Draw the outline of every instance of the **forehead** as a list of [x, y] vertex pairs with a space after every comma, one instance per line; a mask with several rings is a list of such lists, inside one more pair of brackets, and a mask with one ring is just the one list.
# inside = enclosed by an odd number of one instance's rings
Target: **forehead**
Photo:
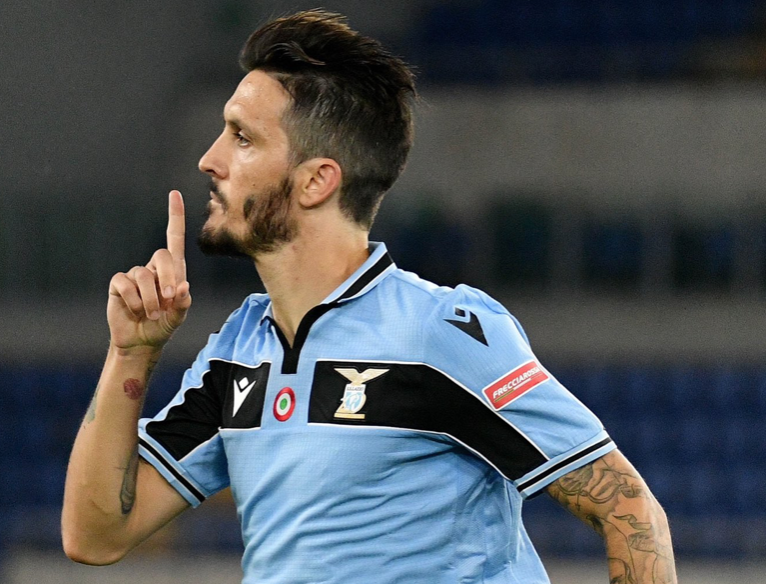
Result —
[[261, 132], [272, 133], [281, 128], [281, 122], [282, 114], [289, 103], [291, 98], [287, 92], [278, 81], [262, 71], [255, 70], [250, 72], [242, 79], [234, 93], [224, 107], [224, 118], [241, 126]]

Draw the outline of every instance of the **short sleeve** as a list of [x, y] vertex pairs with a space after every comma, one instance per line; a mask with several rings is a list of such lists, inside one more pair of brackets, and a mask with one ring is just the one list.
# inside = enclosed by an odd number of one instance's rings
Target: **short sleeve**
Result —
[[199, 353], [191, 367], [184, 374], [180, 389], [173, 399], [153, 418], [144, 418], [139, 421], [139, 454], [159, 471], [168, 481], [191, 505], [196, 507], [207, 498], [229, 485], [228, 467], [219, 430], [222, 424], [222, 418], [224, 395], [219, 376], [210, 373], [215, 367], [217, 358], [230, 352], [236, 338], [237, 322], [241, 308], [232, 314], [219, 332], [211, 335], [205, 348]]
[[604, 455], [615, 447], [598, 418], [563, 386], [537, 359], [520, 324], [503, 306], [482, 292], [462, 285], [441, 298], [426, 326], [424, 347], [425, 361], [449, 377], [484, 406], [477, 411], [472, 410], [474, 419], [464, 421], [462, 442], [493, 466], [516, 487], [523, 497], [532, 496], [561, 476]]

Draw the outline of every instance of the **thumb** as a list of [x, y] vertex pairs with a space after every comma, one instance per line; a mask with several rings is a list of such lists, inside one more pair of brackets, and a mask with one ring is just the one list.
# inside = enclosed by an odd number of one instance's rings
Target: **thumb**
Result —
[[186, 314], [192, 303], [189, 281], [185, 281], [176, 288], [176, 293], [172, 301], [172, 314], [173, 326], [179, 326], [185, 318]]

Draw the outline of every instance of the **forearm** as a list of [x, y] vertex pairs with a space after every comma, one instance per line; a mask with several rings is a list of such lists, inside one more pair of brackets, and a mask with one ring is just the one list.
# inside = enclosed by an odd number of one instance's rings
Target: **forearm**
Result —
[[652, 497], [653, 503], [646, 500], [641, 504], [631, 505], [629, 500], [616, 513], [603, 520], [593, 517], [594, 527], [602, 533], [605, 541], [609, 564], [610, 582], [631, 582], [631, 576], [636, 583], [676, 584], [676, 577], [674, 559], [667, 519], [664, 512]]
[[649, 498], [627, 497], [620, 501], [613, 512], [603, 517], [592, 515], [590, 519], [592, 525], [604, 538], [609, 566], [610, 583], [633, 582], [637, 584], [673, 584], [677, 583], [671, 540], [666, 516], [656, 500], [650, 494]]
[[65, 546], [88, 549], [119, 549], [134, 506], [138, 465], [137, 438], [137, 423], [141, 413], [148, 379], [159, 357], [159, 352], [147, 350], [126, 352], [110, 347], [103, 371], [93, 398], [75, 440], [68, 468], [62, 516], [62, 528]]
[[549, 487], [548, 492], [575, 515], [592, 526], [604, 538], [609, 564], [610, 583], [673, 584], [677, 583], [671, 539], [666, 515], [639, 475], [621, 454], [615, 451], [594, 462], [564, 476]]

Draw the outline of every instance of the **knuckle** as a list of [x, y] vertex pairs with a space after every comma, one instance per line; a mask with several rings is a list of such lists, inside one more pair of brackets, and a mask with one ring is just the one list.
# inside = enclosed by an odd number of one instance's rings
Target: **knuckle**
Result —
[[154, 273], [150, 269], [146, 267], [142, 266], [135, 268], [135, 276], [137, 280], [146, 281], [150, 279], [154, 280]]
[[152, 261], [157, 272], [164, 275], [168, 272], [172, 271], [173, 259], [172, 254], [166, 249], [162, 249], [156, 251]]
[[131, 280], [135, 281], [137, 277], [137, 275], [141, 269], [144, 269], [143, 266], [135, 266], [129, 270], [126, 274], [126, 277]]
[[153, 259], [159, 260], [170, 256], [170, 252], [165, 248], [160, 248], [155, 251], [153, 255]]
[[136, 284], [134, 280], [129, 277], [125, 274], [119, 274], [113, 279], [113, 283], [118, 290], [123, 291], [134, 289]]

